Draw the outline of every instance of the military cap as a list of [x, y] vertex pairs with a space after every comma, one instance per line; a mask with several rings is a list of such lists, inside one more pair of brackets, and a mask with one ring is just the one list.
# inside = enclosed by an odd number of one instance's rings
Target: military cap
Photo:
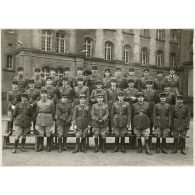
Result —
[[36, 72], [40, 72], [42, 70], [39, 68], [35, 68], [34, 71]]
[[70, 71], [70, 66], [69, 68], [68, 66], [64, 68], [64, 71]]
[[17, 69], [18, 73], [20, 71], [24, 71], [23, 67], [18, 67]]
[[30, 84], [30, 83], [34, 83], [34, 81], [35, 80], [31, 79], [27, 82]]
[[163, 73], [160, 69], [159, 71], [158, 69], [157, 74], [162, 74]]
[[79, 98], [86, 98], [86, 95], [84, 94], [80, 94]]
[[177, 98], [177, 100], [183, 100], [183, 95], [178, 95]]
[[116, 72], [117, 70], [121, 71], [121, 68], [120, 67], [116, 67]]
[[110, 70], [111, 69], [107, 68], [106, 67], [105, 72], [110, 72]]
[[41, 93], [46, 92], [47, 94], [47, 88], [46, 87], [42, 87], [41, 89]]
[[102, 85], [102, 81], [101, 80], [97, 80], [96, 83], [96, 85]]
[[134, 72], [134, 68], [129, 68], [129, 72]]
[[79, 66], [78, 65], [77, 70], [83, 70], [83, 67]]
[[166, 93], [165, 92], [161, 92], [159, 95], [159, 97], [166, 97]]
[[102, 93], [98, 93], [97, 96], [97, 97], [101, 98], [99, 97], [103, 97], [103, 94]]
[[52, 77], [51, 76], [47, 76], [46, 79], [46, 80], [51, 79], [52, 81]]
[[124, 92], [122, 91], [121, 90], [118, 94], [118, 96], [124, 96]]
[[21, 97], [25, 97], [28, 98], [28, 94], [27, 93], [23, 93], [22, 92]]
[[69, 95], [67, 93], [63, 93], [60, 95], [62, 99], [62, 97], [68, 98]]
[[171, 67], [170, 68], [170, 72], [172, 70], [176, 70], [174, 66], [173, 66]]
[[143, 92], [139, 92], [135, 95], [137, 95], [137, 97], [144, 97], [144, 96]]
[[134, 79], [130, 79], [129, 78], [128, 83], [134, 83], [135, 82]]
[[64, 81], [68, 81], [68, 77], [62, 77], [62, 79], [60, 80]]
[[171, 86], [167, 83], [165, 83], [163, 87], [166, 88], [164, 87], [169, 87]]
[[13, 80], [12, 83], [14, 85], [18, 85], [18, 81]]
[[92, 66], [92, 70], [97, 70], [97, 66]]
[[149, 72], [149, 70], [150, 69], [146, 68], [142, 71], [145, 72]]
[[116, 78], [111, 78], [111, 82], [113, 82], [117, 83], [117, 82]]
[[52, 70], [56, 71], [55, 67], [51, 67], [50, 70], [51, 72]]
[[80, 81], [84, 81], [83, 77], [78, 77], [77, 79], [78, 83]]
[[151, 80], [146, 80], [146, 84], [152, 85], [151, 84], [154, 82]]

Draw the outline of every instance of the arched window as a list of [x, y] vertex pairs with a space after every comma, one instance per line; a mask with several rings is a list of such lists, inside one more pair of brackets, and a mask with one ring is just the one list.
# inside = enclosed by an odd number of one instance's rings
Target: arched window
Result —
[[56, 33], [56, 52], [61, 53], [65, 53], [65, 33], [62, 31], [60, 31]]
[[63, 69], [64, 68], [58, 68], [56, 71], [56, 76], [60, 77], [59, 78], [63, 77], [64, 72]]
[[164, 63], [163, 52], [161, 51], [157, 51], [156, 56], [156, 63], [157, 67], [162, 67]]
[[113, 46], [112, 42], [107, 41], [106, 43], [105, 41], [105, 60], [107, 60], [111, 61], [112, 59], [112, 54]]
[[130, 51], [131, 47], [129, 45], [125, 45], [124, 47], [123, 54], [123, 60], [125, 63], [129, 63], [130, 61]]
[[177, 30], [175, 29], [171, 29], [170, 32], [170, 40], [173, 42], [177, 42]]
[[161, 40], [165, 40], [165, 30], [161, 29], [158, 29], [157, 32], [157, 39]]
[[176, 65], [176, 54], [175, 53], [171, 53], [170, 56], [170, 65], [171, 67], [175, 67]]
[[41, 50], [46, 51], [51, 51], [52, 49], [52, 40], [53, 34], [51, 30], [42, 30], [41, 43]]
[[144, 48], [142, 48], [141, 51], [141, 64], [144, 65], [148, 64], [149, 57], [148, 54], [148, 49]]
[[85, 55], [85, 57], [88, 58], [92, 58], [93, 54], [93, 40], [90, 38], [85, 38], [84, 47], [85, 52], [86, 50]]
[[46, 66], [42, 68], [42, 77], [46, 79], [46, 77], [50, 75], [50, 67]]

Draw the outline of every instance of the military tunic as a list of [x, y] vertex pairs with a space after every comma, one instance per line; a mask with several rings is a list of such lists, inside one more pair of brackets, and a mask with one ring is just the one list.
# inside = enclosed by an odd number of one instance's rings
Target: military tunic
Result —
[[93, 75], [93, 74], [86, 77], [86, 84], [89, 88], [90, 92], [91, 95], [91, 93], [95, 88], [96, 90], [96, 81], [101, 80], [102, 80], [101, 76], [99, 75], [95, 75], [97, 74]]
[[134, 81], [134, 88], [138, 89], [139, 87], [139, 79], [137, 77], [133, 76], [128, 76], [127, 79], [127, 83], [128, 81], [128, 80], [133, 79]]
[[91, 94], [91, 95], [90, 99], [92, 104], [97, 103], [97, 95], [99, 94], [103, 94], [103, 95], [104, 101], [103, 99], [104, 103], [108, 104], [107, 103], [107, 94], [105, 90], [104, 89], [98, 90], [100, 89], [94, 89]]
[[45, 88], [47, 89], [48, 99], [52, 100], [55, 104], [57, 101], [58, 92], [57, 88], [56, 88], [53, 86], [46, 86]]
[[40, 89], [42, 89], [40, 88], [46, 85], [46, 84], [45, 80], [43, 80], [45, 79], [40, 76], [38, 77], [34, 76], [30, 78], [34, 80], [34, 84], [35, 88]]
[[134, 88], [128, 88], [124, 90], [124, 96], [125, 94], [124, 100], [126, 101], [131, 105], [137, 101], [136, 94], [138, 93], [138, 89]]
[[107, 89], [111, 87], [111, 76], [107, 76], [109, 77], [104, 77], [103, 80], [103, 86], [106, 90]]
[[139, 91], [146, 89], [146, 81], [150, 80], [154, 80], [150, 77], [151, 76], [145, 77], [144, 76], [140, 78], [138, 82], [139, 83], [138, 86], [138, 90], [141, 90]]
[[60, 95], [64, 93], [68, 95], [68, 99], [71, 104], [73, 101], [73, 94], [74, 96], [73, 89], [68, 85], [64, 87], [62, 86], [58, 88], [58, 98], [59, 98], [62, 96]]
[[16, 75], [18, 76], [15, 76], [13, 80], [18, 82], [18, 88], [21, 93], [22, 93], [26, 90], [28, 83], [28, 78], [24, 77], [26, 76], [22, 76]]
[[117, 82], [117, 86], [116, 84], [117, 88], [118, 88], [122, 90], [123, 90], [128, 87], [128, 84], [126, 78], [122, 76], [116, 76], [115, 78]]

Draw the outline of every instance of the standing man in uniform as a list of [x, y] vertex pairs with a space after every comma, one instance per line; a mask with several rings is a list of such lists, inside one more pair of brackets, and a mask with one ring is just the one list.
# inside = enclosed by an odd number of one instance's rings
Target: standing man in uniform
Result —
[[81, 94], [85, 94], [86, 98], [86, 103], [89, 104], [89, 97], [90, 99], [89, 93], [89, 89], [88, 87], [83, 85], [84, 84], [84, 80], [83, 77], [78, 77], [77, 80], [77, 85], [74, 89], [74, 106], [79, 104], [80, 102], [79, 98]]
[[77, 69], [77, 74], [74, 79], [75, 81], [75, 86], [74, 87], [78, 86], [77, 78], [78, 79], [79, 78], [83, 78], [84, 81], [83, 82], [84, 85], [86, 81], [85, 78], [85, 77], [83, 73], [83, 67], [82, 66], [78, 66]]
[[99, 142], [100, 148], [102, 145], [102, 152], [105, 153], [106, 149], [105, 150], [106, 138], [106, 133], [107, 133], [109, 129], [108, 128], [108, 120], [109, 112], [108, 107], [103, 101], [103, 96], [102, 94], [98, 94], [97, 97], [97, 101], [98, 101], [95, 105], [94, 103], [91, 110], [92, 126], [92, 131], [94, 136], [95, 148], [94, 153], [98, 152], [99, 149], [98, 144], [98, 139], [99, 137]]
[[150, 76], [149, 69], [147, 69], [147, 68], [143, 70], [143, 75], [140, 79], [139, 81], [138, 90], [141, 91], [145, 89], [146, 89], [146, 82], [147, 80], [151, 80]]
[[20, 102], [21, 100], [21, 93], [18, 88], [18, 81], [12, 81], [12, 88], [9, 92], [8, 90], [7, 96], [7, 100], [8, 106], [7, 113], [9, 120], [7, 126], [8, 124], [7, 128], [7, 132], [5, 132], [9, 135], [11, 135], [13, 130], [13, 113], [15, 109], [16, 104]]
[[35, 84], [33, 79], [30, 79], [28, 85], [29, 83], [29, 89], [27, 89], [25, 93], [29, 94], [28, 95], [30, 105], [31, 103], [32, 109], [32, 113], [33, 129], [36, 134], [36, 128], [35, 130], [36, 122], [36, 103], [39, 99], [40, 101], [40, 89], [35, 88]]
[[17, 70], [17, 74], [18, 72], [17, 76], [15, 76], [13, 80], [18, 82], [18, 88], [21, 93], [25, 92], [26, 88], [27, 90], [28, 78], [24, 76], [24, 71], [23, 67], [18, 67]]
[[168, 154], [165, 149], [166, 143], [166, 138], [169, 134], [171, 123], [171, 108], [170, 104], [166, 103], [166, 93], [162, 92], [158, 95], [160, 95], [160, 103], [155, 104], [153, 113], [154, 127], [154, 132], [157, 137], [156, 149], [156, 153], [159, 154], [160, 152], [160, 139], [162, 136], [162, 153]]
[[70, 71], [71, 71], [70, 66], [69, 68], [68, 66], [64, 68], [64, 77], [67, 77], [68, 79], [68, 83], [72, 89], [73, 88], [75, 87], [75, 81], [74, 77], [71, 76]]
[[128, 131], [129, 129], [130, 131], [131, 116], [131, 112], [129, 103], [124, 101], [124, 91], [123, 93], [122, 91], [118, 93], [118, 101], [113, 104], [111, 114], [113, 131], [115, 135], [115, 145], [114, 152], [116, 152], [118, 151], [119, 141], [119, 137], [121, 137], [121, 152], [125, 153], [125, 146], [124, 148], [125, 140], [125, 136]]
[[174, 93], [170, 91], [170, 88], [169, 84], [165, 83], [164, 86], [164, 92], [166, 95], [166, 102], [170, 104], [171, 105], [175, 105], [176, 101], [176, 97]]
[[139, 83], [139, 81], [137, 77], [135, 77], [135, 73], [134, 68], [129, 68], [129, 73], [127, 77], [127, 81], [131, 80], [129, 79], [134, 80], [134, 88], [138, 89], [139, 85], [138, 87]]
[[164, 88], [165, 80], [164, 82], [163, 74], [161, 70], [158, 70], [157, 72], [157, 76], [154, 80], [153, 83], [153, 87], [155, 91], [156, 89], [157, 97], [159, 97], [159, 95], [162, 91], [163, 93]]
[[21, 150], [22, 152], [26, 152], [25, 148], [24, 148], [26, 140], [26, 136], [29, 131], [30, 131], [32, 114], [32, 108], [30, 104], [27, 100], [28, 99], [28, 95], [26, 93], [22, 93], [21, 96], [21, 102], [18, 103], [15, 108], [13, 113], [13, 117], [15, 120], [15, 129], [16, 137], [14, 145], [14, 149], [13, 149], [12, 153], [16, 153], [18, 144], [19, 142], [20, 137], [22, 137], [21, 144]]
[[[79, 150], [79, 148], [82, 152], [86, 152], [85, 147], [86, 139], [88, 132], [90, 128], [90, 108], [86, 103], [86, 96], [83, 94], [81, 94], [80, 97], [80, 104], [75, 106], [73, 112], [73, 127], [75, 132], [76, 138], [76, 146], [74, 151], [73, 152], [73, 153], [77, 153]], [[81, 141], [81, 148], [80, 145], [80, 138], [82, 138]]]
[[54, 102], [50, 99], [48, 99], [48, 91], [46, 87], [43, 87], [41, 90], [41, 99], [37, 102], [36, 103], [36, 116], [37, 114], [36, 121], [36, 128], [38, 132], [37, 141], [37, 152], [41, 151], [43, 150], [44, 136], [46, 133], [47, 141], [47, 152], [50, 152], [51, 150], [51, 136], [53, 131], [54, 133], [54, 123], [55, 109]]
[[39, 89], [40, 91], [41, 87], [45, 86], [46, 83], [45, 82], [44, 78], [41, 77], [41, 72], [40, 68], [36, 68], [34, 69], [34, 73], [33, 77], [30, 78], [33, 79], [35, 84], [34, 83], [35, 88]]
[[112, 124], [111, 112], [113, 103], [117, 101], [118, 99], [118, 94], [120, 90], [120, 88], [119, 90], [116, 86], [117, 82], [115, 78], [112, 78], [111, 81], [111, 86], [107, 91], [107, 99], [109, 110], [109, 119], [108, 123], [109, 127], [109, 131], [111, 134], [112, 130], [112, 127], [111, 122]]
[[69, 94], [63, 93], [60, 96], [61, 98], [59, 102], [57, 103], [56, 108], [56, 114], [55, 114], [57, 119], [56, 122], [57, 126], [58, 140], [58, 151], [60, 154], [63, 150], [66, 151], [68, 150], [66, 146], [67, 139], [68, 133], [70, 129], [72, 117], [72, 106], [69, 102]]
[[182, 95], [178, 95], [177, 98], [177, 103], [173, 108], [172, 112], [173, 120], [174, 128], [173, 126], [174, 143], [175, 147], [173, 152], [171, 153], [177, 153], [178, 147], [178, 140], [180, 137], [181, 148], [181, 152], [184, 156], [186, 154], [185, 151], [185, 138], [187, 134], [187, 130], [189, 130], [190, 120], [190, 114], [188, 106], [183, 103], [183, 97]]
[[115, 76], [117, 83], [117, 87], [121, 90], [123, 90], [128, 87], [127, 80], [126, 80], [124, 76], [123, 78], [122, 72], [120, 67], [117, 67], [115, 71]]
[[58, 87], [59, 83], [59, 78], [60, 77], [56, 76], [56, 69], [53, 67], [51, 67], [50, 70], [50, 77], [52, 80], [52, 86], [57, 87]]
[[174, 67], [171, 67], [170, 70], [170, 74], [165, 77], [165, 83], [169, 84], [171, 92], [173, 92], [177, 97], [180, 93], [181, 95], [181, 80], [177, 74], [176, 76], [176, 72]]
[[150, 126], [150, 120], [151, 116], [149, 115], [153, 114], [150, 112], [149, 103], [146, 101], [144, 101], [144, 96], [143, 92], [138, 92], [137, 95], [137, 100], [138, 100], [132, 107], [133, 122], [134, 128], [134, 132], [136, 136], [138, 144], [138, 152], [141, 153], [142, 153], [142, 144], [141, 137], [143, 134], [145, 141], [145, 153], [151, 155], [152, 155], [149, 150], [149, 144]]
[[104, 73], [103, 84], [104, 84], [104, 88], [107, 89], [111, 87], [111, 81], [112, 77], [111, 79], [111, 73], [109, 68], [106, 68]]

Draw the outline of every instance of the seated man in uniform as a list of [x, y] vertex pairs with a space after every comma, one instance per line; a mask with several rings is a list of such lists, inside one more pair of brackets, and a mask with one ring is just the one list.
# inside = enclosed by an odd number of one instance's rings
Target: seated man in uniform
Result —
[[41, 69], [39, 68], [35, 68], [34, 71], [34, 75], [30, 78], [33, 79], [35, 84], [35, 88], [40, 89], [41, 89], [41, 87], [45, 86], [46, 83], [45, 82], [44, 78], [41, 77]]

